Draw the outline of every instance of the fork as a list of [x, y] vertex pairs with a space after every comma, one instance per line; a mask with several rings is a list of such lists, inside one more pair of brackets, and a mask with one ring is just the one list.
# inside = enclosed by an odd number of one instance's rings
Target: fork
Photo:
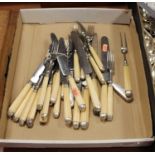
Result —
[[124, 42], [123, 39], [121, 32], [120, 34], [121, 48], [121, 52], [123, 55], [123, 67], [124, 77], [124, 81], [125, 93], [127, 97], [132, 97], [132, 90], [131, 86], [130, 73], [128, 62], [126, 56], [127, 52], [128, 54], [128, 49], [126, 35], [124, 32]]

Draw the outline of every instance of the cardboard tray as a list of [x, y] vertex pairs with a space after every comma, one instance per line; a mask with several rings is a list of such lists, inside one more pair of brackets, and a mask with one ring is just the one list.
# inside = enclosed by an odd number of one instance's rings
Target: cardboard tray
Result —
[[[0, 123], [0, 142], [1, 146], [17, 147], [87, 147], [138, 146], [150, 145], [154, 140], [153, 136], [152, 123], [147, 84], [138, 36], [136, 31], [136, 27], [130, 10], [126, 9], [77, 8], [65, 8], [57, 9], [29, 9], [21, 10], [18, 20], [14, 41], [8, 75]], [[128, 51], [127, 57], [130, 66], [132, 87], [134, 96], [134, 101], [129, 104], [127, 103], [114, 92], [114, 121], [103, 123], [91, 113], [90, 120], [90, 125], [88, 130], [74, 130], [65, 126], [63, 118], [63, 109], [59, 120], [56, 120], [51, 116], [47, 125], [43, 126], [40, 125], [37, 116], [34, 127], [31, 129], [24, 127], [19, 127], [19, 125], [7, 119], [7, 110], [12, 101], [17, 95], [32, 75], [34, 71], [43, 59], [50, 43], [50, 38], [49, 36], [51, 32], [55, 32], [59, 37], [62, 36], [66, 39], [72, 28], [75, 21], [83, 22], [86, 27], [89, 24], [95, 25], [95, 29], [98, 35], [98, 41], [104, 35], [108, 35], [110, 42], [110, 47], [115, 56], [115, 68], [114, 81], [115, 81], [123, 85], [123, 78], [122, 55], [120, 52], [119, 32], [125, 32], [127, 36], [129, 53]]]

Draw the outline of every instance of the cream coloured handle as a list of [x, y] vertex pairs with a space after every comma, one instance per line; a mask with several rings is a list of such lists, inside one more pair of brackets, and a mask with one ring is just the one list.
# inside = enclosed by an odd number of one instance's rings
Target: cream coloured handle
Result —
[[90, 105], [90, 98], [88, 88], [84, 88], [83, 91], [83, 97], [86, 104], [86, 111], [82, 112], [81, 111], [80, 121], [80, 125], [82, 129], [87, 129], [89, 125], [89, 119]]
[[72, 76], [70, 74], [68, 77], [69, 82], [72, 92], [73, 96], [75, 97], [75, 101], [76, 101], [80, 110], [81, 111], [85, 111], [85, 107], [86, 109], [85, 104], [85, 103], [79, 90]]
[[114, 105], [113, 100], [113, 88], [111, 84], [109, 84], [108, 87], [108, 106], [107, 119], [108, 121], [112, 121], [113, 117], [113, 103]]
[[107, 117], [108, 103], [108, 89], [107, 84], [103, 84], [105, 85], [102, 85], [101, 90], [101, 96], [100, 94], [101, 102], [101, 106], [100, 119], [103, 121], [105, 121]]
[[19, 123], [22, 127], [24, 125], [27, 118], [29, 112], [31, 108], [34, 101], [35, 97], [37, 93], [36, 90], [33, 90], [32, 94], [24, 109], [20, 117], [19, 118]]
[[74, 78], [76, 82], [79, 82], [80, 80], [80, 68], [78, 55], [76, 50], [74, 53]]
[[94, 49], [90, 44], [89, 46], [90, 52], [94, 59], [97, 65], [101, 71], [104, 71], [104, 68], [102, 63], [99, 57]]
[[53, 77], [53, 83], [52, 87], [51, 100], [50, 98], [51, 104], [54, 104], [56, 101], [58, 93], [58, 91], [60, 84], [60, 71], [59, 71], [55, 72], [55, 73]]
[[95, 88], [95, 90], [99, 97], [99, 88], [97, 79], [94, 77], [92, 79], [93, 84]]
[[82, 68], [81, 68], [80, 72], [80, 76], [81, 80], [85, 80], [85, 74]]
[[20, 93], [17, 97], [13, 102], [9, 108], [8, 111], [8, 116], [11, 117], [12, 117], [17, 110], [23, 100], [29, 91], [31, 87], [31, 83], [27, 83], [23, 89], [22, 89]]
[[89, 55], [89, 60], [98, 78], [102, 85], [105, 81], [102, 73], [103, 72], [101, 72], [93, 58], [90, 56]]
[[37, 105], [40, 94], [40, 90], [42, 89], [40, 89], [38, 90], [36, 95], [32, 106], [28, 114], [27, 118], [26, 123], [28, 127], [32, 127], [33, 126], [33, 122], [37, 111]]
[[21, 103], [14, 115], [13, 119], [16, 123], [19, 119], [19, 118], [21, 115], [26, 105], [27, 103], [28, 105], [28, 103], [33, 91], [33, 88], [31, 88], [28, 93], [24, 99]]
[[41, 90], [40, 95], [38, 101], [37, 108], [38, 110], [42, 110], [45, 98], [47, 86], [48, 84], [49, 77], [50, 76], [46, 75], [43, 80], [43, 81], [42, 85], [40, 89], [41, 89], [40, 92]]
[[44, 102], [43, 107], [40, 113], [40, 123], [47, 123], [48, 119], [49, 108], [50, 98], [52, 87], [52, 86], [50, 83], [47, 87], [45, 98]]
[[131, 86], [130, 75], [129, 66], [128, 65], [124, 65], [123, 67], [124, 71], [124, 78], [125, 90], [127, 90], [131, 91], [132, 90]]
[[64, 119], [66, 124], [69, 125], [71, 124], [72, 120], [72, 115], [70, 102], [69, 97], [69, 88], [67, 84], [65, 84], [64, 87], [63, 91], [64, 89]]
[[61, 90], [62, 86], [60, 87], [59, 87], [57, 99], [55, 105], [54, 103], [53, 116], [54, 118], [58, 118], [60, 116], [60, 112], [61, 100]]
[[74, 129], [78, 129], [79, 128], [80, 120], [80, 111], [78, 107], [78, 103], [77, 105], [76, 100], [74, 104], [73, 115], [73, 127]]
[[98, 95], [95, 89], [94, 85], [90, 76], [91, 75], [86, 75], [86, 79], [89, 91], [90, 95], [93, 105], [94, 111], [99, 112], [101, 109], [101, 103], [100, 103]]

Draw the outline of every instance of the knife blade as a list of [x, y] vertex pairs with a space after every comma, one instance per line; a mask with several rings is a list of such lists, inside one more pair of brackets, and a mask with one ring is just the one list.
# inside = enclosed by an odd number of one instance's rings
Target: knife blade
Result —
[[93, 104], [94, 111], [99, 111], [101, 110], [99, 98], [94, 88], [94, 86], [91, 78], [90, 75], [92, 73], [92, 69], [90, 64], [89, 63], [87, 55], [85, 50], [84, 45], [82, 41], [79, 36], [77, 31], [73, 31], [71, 32], [71, 36], [73, 43], [73, 44], [78, 53], [79, 61], [80, 61], [80, 65], [84, 72], [86, 76], [86, 80], [88, 85], [88, 87], [90, 94]]
[[58, 53], [57, 60], [59, 64], [60, 69], [63, 76], [66, 76], [69, 82], [69, 84], [72, 90], [73, 96], [74, 94], [75, 99], [78, 104], [80, 111], [84, 111], [86, 107], [85, 104], [85, 103], [79, 90], [71, 74], [70, 75], [70, 71], [68, 65], [68, 59], [66, 55], [65, 53], [64, 55], [64, 51], [66, 50], [64, 42], [64, 39], [62, 38], [60, 38], [59, 43], [59, 48]]
[[108, 67], [107, 57], [109, 50], [109, 42], [107, 37], [105, 36], [104, 35], [101, 39], [101, 60], [105, 70], [104, 71], [103, 75], [106, 82], [107, 83], [102, 84], [101, 91], [101, 96], [100, 94], [101, 100], [101, 109], [100, 118], [103, 122], [104, 121], [107, 119], [108, 105], [108, 85], [110, 78], [110, 73]]

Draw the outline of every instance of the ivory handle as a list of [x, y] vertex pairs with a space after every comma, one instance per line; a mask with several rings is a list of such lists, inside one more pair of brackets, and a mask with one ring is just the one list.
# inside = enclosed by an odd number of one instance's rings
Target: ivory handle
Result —
[[99, 57], [94, 49], [90, 44], [89, 46], [90, 52], [94, 59], [97, 65], [101, 71], [104, 71], [104, 68], [102, 63]]
[[124, 71], [124, 78], [125, 90], [130, 91], [132, 90], [131, 86], [130, 75], [129, 66], [128, 65], [124, 65], [123, 67]]
[[50, 100], [51, 91], [52, 87], [50, 83], [47, 87], [45, 98], [44, 102], [43, 107], [40, 113], [40, 123], [47, 123], [48, 119], [49, 106]]
[[93, 105], [94, 111], [98, 112], [101, 111], [101, 106], [98, 95], [95, 89], [94, 85], [90, 76], [91, 75], [86, 75], [86, 79], [89, 91], [90, 95]]
[[46, 75], [43, 80], [43, 81], [42, 85], [40, 89], [41, 89], [40, 92], [41, 90], [40, 95], [38, 100], [37, 109], [40, 110], [44, 107], [43, 106], [44, 103], [46, 92], [47, 87], [48, 83], [49, 77], [50, 76]]
[[80, 76], [81, 80], [85, 80], [85, 74], [82, 68], [81, 68], [80, 72]]
[[[95, 89], [96, 93], [99, 94], [98, 82], [96, 78], [94, 77], [93, 76], [92, 81], [93, 82]], [[99, 96], [99, 95], [98, 94], [98, 96]]]
[[14, 120], [16, 123], [19, 119], [19, 118], [21, 115], [23, 111], [31, 96], [33, 91], [33, 88], [31, 88], [28, 93], [24, 99], [21, 103], [14, 115], [13, 121]]
[[77, 105], [76, 100], [74, 104], [73, 115], [73, 127], [74, 129], [78, 129], [79, 128], [80, 120], [80, 111], [78, 107], [78, 103]]
[[64, 119], [66, 124], [69, 125], [71, 124], [72, 120], [72, 115], [70, 102], [69, 97], [69, 88], [67, 84], [65, 84], [64, 87], [63, 91], [64, 89]]
[[113, 117], [113, 88], [111, 84], [109, 85], [108, 86], [108, 106], [107, 119], [108, 121], [112, 121]]
[[108, 103], [108, 89], [107, 84], [103, 84], [105, 85], [102, 85], [101, 90], [101, 96], [100, 94], [101, 102], [101, 106], [100, 119], [103, 121], [105, 121], [107, 117], [107, 113]]
[[102, 85], [105, 81], [104, 80], [104, 78], [102, 72], [101, 72], [93, 58], [90, 56], [89, 55], [89, 60], [98, 78]]
[[75, 97], [75, 101], [76, 101], [80, 110], [81, 111], [85, 111], [85, 107], [86, 109], [85, 104], [85, 103], [79, 90], [72, 76], [70, 75], [69, 74], [68, 78], [71, 89], [74, 97]]
[[58, 93], [58, 91], [60, 83], [60, 71], [59, 71], [55, 72], [55, 73], [53, 77], [53, 83], [52, 87], [51, 100], [50, 98], [51, 104], [54, 104], [56, 101]]
[[74, 78], [76, 82], [79, 82], [80, 80], [80, 68], [78, 55], [76, 50], [74, 53]]
[[22, 126], [24, 125], [27, 118], [29, 112], [31, 108], [35, 98], [36, 94], [36, 90], [33, 90], [32, 94], [24, 109], [23, 110], [23, 111], [20, 117], [19, 118], [19, 125]]
[[9, 108], [8, 111], [8, 116], [11, 117], [12, 117], [17, 110], [23, 100], [29, 91], [31, 87], [31, 83], [27, 83], [23, 89], [21, 91], [17, 97], [13, 102]]
[[35, 117], [35, 115], [37, 111], [37, 105], [40, 94], [40, 90], [42, 89], [39, 89], [37, 93], [32, 106], [28, 114], [26, 123], [28, 127], [32, 127], [33, 126], [33, 122]]
[[60, 112], [61, 100], [61, 88], [63, 87], [59, 87], [57, 99], [55, 104], [54, 105], [53, 114], [54, 118], [58, 118], [60, 116]]
[[80, 125], [82, 129], [87, 129], [89, 125], [89, 119], [90, 105], [90, 100], [88, 88], [84, 88], [83, 91], [83, 97], [86, 104], [86, 110], [83, 112], [81, 112], [80, 121]]

